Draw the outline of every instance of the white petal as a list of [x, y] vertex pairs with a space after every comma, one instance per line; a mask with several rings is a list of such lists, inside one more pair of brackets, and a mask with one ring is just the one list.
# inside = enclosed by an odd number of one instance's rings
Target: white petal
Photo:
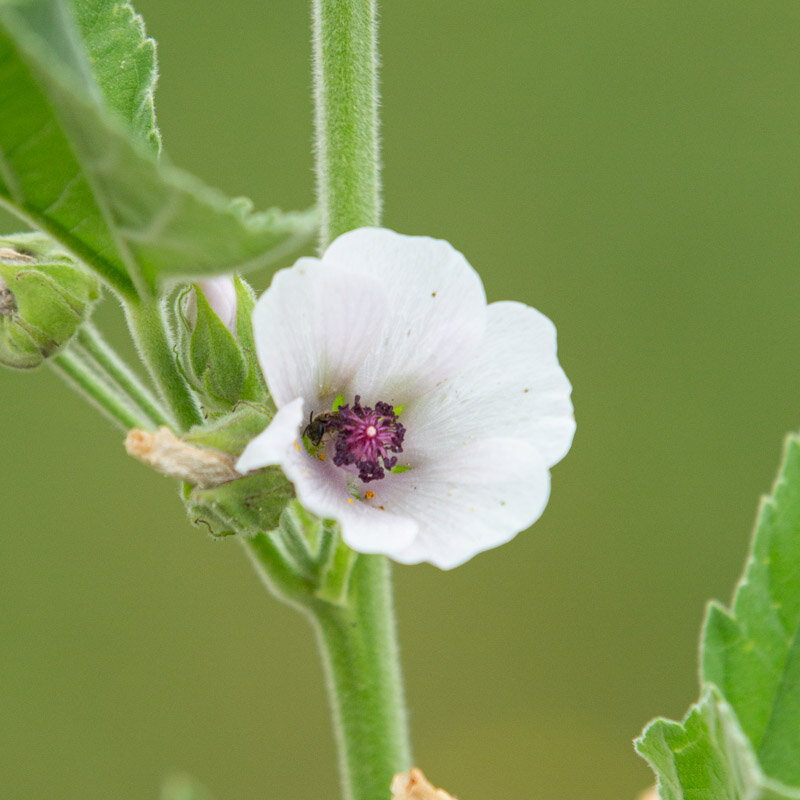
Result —
[[572, 442], [575, 426], [570, 398], [571, 386], [557, 360], [555, 327], [549, 319], [534, 309], [517, 302], [497, 302], [488, 307], [488, 323], [485, 337], [461, 373], [410, 405], [403, 413], [402, 420], [407, 429], [403, 455], [411, 463], [425, 464], [457, 446], [471, 443], [489, 437], [515, 437], [527, 448], [533, 447], [540, 452], [547, 466], [557, 463], [567, 452]]
[[402, 563], [428, 562], [448, 570], [465, 562], [477, 553], [507, 542], [538, 519], [546, 505], [549, 494], [549, 472], [537, 453], [516, 439], [486, 439], [462, 448], [429, 466], [391, 477], [404, 479], [402, 488], [399, 481], [393, 483], [386, 503], [399, 513], [404, 513], [418, 522], [419, 532], [407, 549], [389, 554]]
[[267, 466], [284, 464], [290, 453], [298, 447], [301, 426], [305, 419], [304, 403], [303, 398], [297, 398], [279, 409], [267, 428], [260, 434], [249, 442], [236, 464], [236, 470], [243, 474]]
[[297, 397], [305, 397], [309, 411], [321, 412], [321, 398], [332, 400], [340, 392], [352, 393], [352, 380], [373, 344], [372, 334], [388, 311], [389, 299], [383, 286], [375, 278], [332, 268], [315, 258], [302, 258], [291, 268], [277, 272], [268, 290], [262, 294], [255, 307], [253, 317], [256, 344], [259, 360], [271, 393], [278, 407]]
[[198, 282], [211, 308], [230, 332], [236, 334], [237, 299], [235, 285], [233, 280], [229, 275], [198, 281]]
[[[366, 487], [355, 477], [329, 462], [322, 463], [304, 451], [291, 454], [283, 469], [294, 485], [298, 498], [303, 506], [320, 517], [337, 520], [341, 524], [343, 540], [357, 552], [391, 554], [407, 547], [417, 534], [418, 526], [413, 519], [356, 499], [350, 494], [350, 488], [354, 488], [363, 495]], [[354, 478], [353, 486], [349, 488], [346, 477]]]
[[[486, 299], [480, 278], [464, 257], [447, 242], [427, 237], [407, 236], [380, 228], [361, 228], [342, 235], [333, 242], [323, 256], [323, 264], [336, 272], [350, 272], [379, 281], [391, 295], [390, 305], [369, 333], [369, 348], [352, 386], [371, 403], [381, 400], [395, 404], [402, 404], [457, 372], [480, 341], [485, 327]], [[351, 304], [351, 314], [359, 314], [359, 309]]]

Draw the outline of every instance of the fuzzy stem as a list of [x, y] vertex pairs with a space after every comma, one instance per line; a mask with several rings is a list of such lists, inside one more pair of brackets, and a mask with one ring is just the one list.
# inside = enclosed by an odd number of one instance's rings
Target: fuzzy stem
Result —
[[201, 422], [202, 416], [190, 387], [178, 369], [170, 334], [166, 325], [161, 306], [157, 301], [137, 303], [125, 303], [126, 316], [131, 333], [140, 355], [161, 395], [169, 407], [178, 424], [180, 433]]
[[318, 200], [322, 216], [320, 239], [321, 250], [342, 233], [358, 227], [378, 224], [381, 210], [380, 195], [377, 73], [377, 33], [375, 0], [312, 0], [316, 147], [316, 165]]
[[82, 357], [77, 348], [69, 348], [48, 361], [54, 370], [91, 403], [101, 410], [104, 414], [122, 429], [126, 431], [132, 428], [150, 428], [153, 424], [140, 410], [130, 405], [126, 397], [120, 394], [119, 390], [110, 384], [87, 363], [87, 359]]
[[[334, 603], [318, 595], [308, 607], [318, 640], [326, 673], [345, 800], [381, 800], [387, 797], [393, 773], [410, 768], [411, 756], [395, 630], [389, 564], [383, 555], [358, 555], [354, 565], [351, 557], [329, 569], [325, 584], [334, 585], [341, 570], [341, 594]], [[320, 239], [321, 250], [342, 233], [362, 226], [379, 225], [381, 213], [378, 122], [376, 0], [312, 0], [317, 190], [322, 219]]]
[[323, 659], [337, 743], [344, 800], [375, 800], [388, 798], [392, 774], [410, 768], [411, 758], [394, 620], [389, 563], [383, 555], [358, 555], [350, 582], [349, 601], [345, 606], [318, 600], [311, 603], [310, 613]]
[[123, 360], [106, 342], [99, 331], [90, 323], [85, 323], [79, 330], [77, 337], [78, 341], [110, 380], [117, 384], [134, 404], [156, 425], [175, 425], [149, 391]]

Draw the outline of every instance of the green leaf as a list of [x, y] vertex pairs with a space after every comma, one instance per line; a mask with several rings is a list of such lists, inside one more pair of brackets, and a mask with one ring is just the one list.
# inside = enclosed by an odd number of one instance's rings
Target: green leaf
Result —
[[161, 144], [155, 116], [154, 95], [157, 78], [156, 46], [154, 40], [146, 36], [143, 20], [130, 3], [119, 0], [71, 0], [72, 12], [87, 54], [92, 76], [102, 92], [106, 103], [129, 127], [136, 136], [158, 152]]
[[764, 775], [751, 746], [739, 725], [734, 712], [713, 686], [709, 686], [700, 702], [692, 707], [682, 723], [659, 719], [652, 721], [635, 744], [637, 750], [649, 763], [658, 776], [658, 789], [660, 800], [800, 800], [800, 788], [791, 788]]
[[800, 799], [800, 611], [800, 438], [788, 437], [782, 467], [772, 493], [762, 504], [745, 573], [736, 591], [731, 612], [715, 602], [709, 605], [701, 646], [701, 677], [706, 690], [701, 700], [681, 723], [659, 719], [650, 724], [635, 746], [658, 774], [661, 800]]
[[703, 637], [701, 672], [703, 680], [716, 684], [734, 710], [766, 774], [778, 780], [800, 787], [800, 439], [791, 436], [787, 441], [783, 466], [771, 496], [762, 503], [746, 571], [735, 593], [732, 612], [714, 603], [709, 608]]
[[[129, 17], [123, 44], [102, 54], [96, 43], [89, 58], [63, 0], [34, 0], [21, 6], [0, 4], [0, 161], [0, 203], [35, 227], [46, 232], [95, 270], [123, 295], [147, 297], [155, 291], [157, 278], [239, 271], [276, 264], [308, 239], [316, 226], [316, 216], [310, 212], [284, 214], [276, 210], [254, 215], [247, 200], [231, 200], [155, 156], [146, 99], [146, 81], [138, 88], [112, 88], [112, 68], [125, 72], [103, 58], [117, 58], [131, 40]], [[140, 99], [146, 106], [134, 109]], [[102, 81], [102, 92], [93, 78]]]

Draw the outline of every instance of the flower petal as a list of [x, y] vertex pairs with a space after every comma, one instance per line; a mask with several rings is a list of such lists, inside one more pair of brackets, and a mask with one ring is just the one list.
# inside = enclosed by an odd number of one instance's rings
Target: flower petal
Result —
[[569, 450], [575, 430], [570, 384], [557, 360], [555, 327], [549, 319], [531, 307], [515, 302], [497, 302], [489, 305], [486, 335], [462, 372], [408, 406], [401, 418], [408, 431], [404, 445], [404, 455], [409, 462], [421, 465], [439, 459], [441, 453], [489, 437], [515, 437], [523, 449], [537, 448], [548, 467], [558, 462]]
[[[329, 462], [321, 463], [304, 452], [292, 454], [283, 466], [287, 477], [293, 482], [300, 503], [311, 512], [323, 518], [334, 519], [340, 523], [343, 537], [346, 544], [358, 552], [390, 554], [404, 549], [413, 541], [418, 531], [417, 522], [407, 516], [380, 509], [353, 497], [344, 478], [348, 474]], [[363, 490], [363, 485], [356, 479], [358, 487]]]
[[268, 290], [259, 299], [253, 312], [254, 333], [259, 360], [270, 391], [279, 408], [297, 397], [305, 397], [309, 410], [316, 412], [324, 410], [319, 405], [322, 398], [332, 398], [349, 386], [373, 343], [373, 331], [379, 328], [388, 310], [389, 299], [385, 289], [377, 279], [342, 270], [334, 270], [316, 258], [302, 258], [291, 268], [277, 272]]
[[[391, 306], [380, 316], [380, 324], [371, 330], [364, 360], [353, 382], [354, 388], [371, 402], [403, 403], [457, 372], [481, 339], [485, 326], [486, 300], [481, 279], [464, 257], [447, 242], [427, 237], [402, 235], [386, 229], [360, 228], [338, 237], [324, 254], [322, 263], [337, 273], [350, 272], [379, 281], [391, 295]], [[351, 307], [351, 313], [360, 314], [361, 309]]]
[[426, 561], [446, 570], [464, 563], [477, 553], [507, 542], [538, 519], [547, 504], [550, 482], [546, 465], [535, 450], [529, 450], [516, 439], [481, 439], [424, 468], [393, 476], [395, 480], [387, 488], [386, 506], [417, 521], [420, 530], [410, 545], [402, 550], [393, 549], [384, 551], [397, 561], [410, 564]]
[[297, 398], [279, 409], [266, 429], [249, 442], [236, 464], [236, 470], [243, 474], [267, 466], [284, 464], [289, 454], [298, 446], [301, 424], [305, 420], [304, 403], [303, 398]]

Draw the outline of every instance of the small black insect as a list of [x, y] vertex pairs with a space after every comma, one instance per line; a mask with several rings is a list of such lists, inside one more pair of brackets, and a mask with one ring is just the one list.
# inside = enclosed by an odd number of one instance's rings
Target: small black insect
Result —
[[308, 438], [314, 447], [319, 446], [324, 434], [334, 421], [338, 420], [339, 416], [338, 412], [325, 412], [316, 415], [312, 412], [310, 416], [309, 421], [303, 432], [303, 436]]

